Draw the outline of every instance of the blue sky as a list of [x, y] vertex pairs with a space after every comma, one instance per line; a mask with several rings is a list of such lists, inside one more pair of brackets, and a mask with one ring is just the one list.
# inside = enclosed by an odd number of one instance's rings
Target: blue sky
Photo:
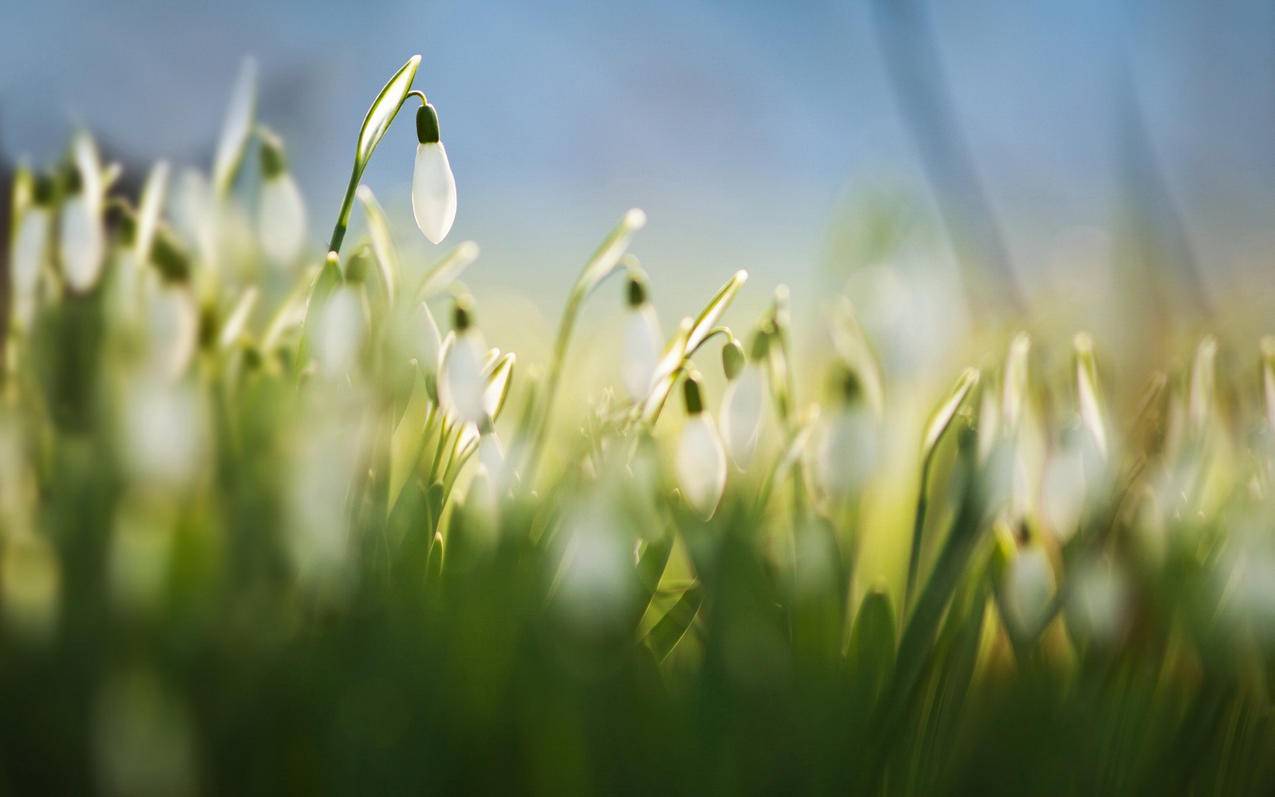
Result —
[[[886, 78], [866, 2], [714, 2], [674, 0], [618, 4], [587, 0], [345, 3], [287, 2], [7, 2], [0, 36], [0, 144], [10, 156], [54, 157], [73, 119], [84, 121], [124, 157], [207, 164], [230, 84], [244, 54], [256, 56], [264, 80], [262, 117], [285, 136], [320, 239], [344, 188], [355, 132], [367, 104], [386, 77], [413, 52], [425, 56], [418, 81], [437, 106], [462, 197], [455, 235], [480, 242], [489, 279], [515, 288], [559, 292], [596, 241], [628, 206], [643, 206], [651, 220], [637, 247], [656, 280], [677, 280], [696, 292], [739, 266], [798, 284], [817, 271], [839, 201], [882, 184], [926, 196], [924, 176]], [[953, 98], [977, 165], [1021, 269], [1040, 269], [1052, 244], [1076, 229], [1107, 224], [1118, 185], [1116, 67], [1131, 68], [1153, 147], [1208, 268], [1219, 277], [1269, 241], [1275, 167], [1275, 6], [1267, 2], [963, 2], [933, 2], [930, 13]], [[408, 122], [392, 132], [366, 178], [392, 212], [405, 213], [413, 140]]]

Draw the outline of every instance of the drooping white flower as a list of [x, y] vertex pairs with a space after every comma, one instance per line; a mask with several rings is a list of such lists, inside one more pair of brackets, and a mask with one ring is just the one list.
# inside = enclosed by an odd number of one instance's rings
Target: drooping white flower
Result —
[[450, 230], [455, 218], [457, 207], [457, 195], [455, 181], [445, 149], [439, 137], [438, 120], [433, 105], [425, 104], [418, 110], [417, 117], [418, 146], [413, 176], [412, 199], [415, 220], [425, 237], [435, 244], [441, 243]]
[[645, 284], [639, 276], [630, 276], [627, 290], [628, 310], [624, 324], [623, 355], [620, 368], [623, 386], [633, 401], [643, 401], [649, 395], [654, 374], [660, 358], [662, 344], [659, 323], [654, 308], [647, 299]]
[[1056, 583], [1052, 566], [1045, 551], [1038, 545], [1031, 545], [1018, 553], [1009, 566], [1005, 583], [1005, 603], [1007, 618], [1019, 633], [1028, 634], [1037, 632], [1048, 616], [1049, 607], [1056, 590]]
[[711, 416], [703, 410], [702, 396], [698, 380], [688, 374], [684, 383], [686, 407], [688, 418], [682, 430], [677, 453], [676, 468], [679, 485], [687, 501], [695, 511], [707, 518], [714, 514], [723, 494], [727, 475], [725, 451]]
[[193, 483], [203, 469], [207, 457], [208, 439], [206, 409], [200, 395], [188, 387], [151, 378], [143, 378], [129, 386], [124, 412], [121, 443], [125, 461], [131, 475], [141, 484], [180, 489]]
[[92, 139], [85, 133], [79, 133], [72, 144], [77, 187], [62, 204], [59, 243], [63, 274], [68, 285], [75, 291], [83, 292], [92, 288], [97, 282], [105, 253], [105, 235], [102, 223], [103, 195], [104, 191], [98, 154]]
[[321, 372], [328, 378], [341, 378], [352, 368], [363, 339], [363, 326], [362, 307], [354, 290], [343, 286], [333, 293], [318, 311], [313, 336], [313, 354]]
[[878, 428], [875, 419], [867, 407], [843, 407], [824, 421], [815, 449], [815, 473], [819, 488], [827, 495], [838, 498], [854, 493], [861, 488], [875, 467], [879, 452]]
[[760, 433], [766, 390], [765, 377], [760, 364], [765, 355], [767, 336], [759, 333], [753, 344], [753, 355], [745, 365], [735, 373], [730, 372], [737, 367], [727, 363], [728, 359], [739, 360], [743, 355], [738, 343], [732, 342], [723, 352], [723, 364], [730, 382], [723, 397], [720, 413], [720, 424], [727, 451], [737, 467], [744, 469], [748, 467], [755, 452]]
[[27, 209], [23, 214], [13, 241], [12, 256], [12, 282], [14, 317], [20, 327], [27, 326], [34, 314], [40, 275], [45, 261], [51, 216], [49, 207], [37, 204]]
[[439, 393], [444, 406], [462, 420], [477, 424], [483, 422], [487, 416], [484, 400], [486, 382], [483, 372], [486, 351], [481, 334], [473, 323], [468, 300], [458, 300], [455, 310], [454, 333], [445, 347], [440, 366]]
[[258, 235], [263, 251], [274, 262], [285, 265], [295, 262], [304, 244], [307, 227], [304, 202], [287, 165], [281, 142], [271, 133], [262, 130], [261, 161], [264, 180], [260, 200], [258, 226]]
[[146, 348], [146, 366], [159, 379], [175, 379], [183, 373], [193, 357], [198, 343], [198, 311], [194, 297], [187, 286], [163, 282], [152, 270], [143, 274], [142, 306]]

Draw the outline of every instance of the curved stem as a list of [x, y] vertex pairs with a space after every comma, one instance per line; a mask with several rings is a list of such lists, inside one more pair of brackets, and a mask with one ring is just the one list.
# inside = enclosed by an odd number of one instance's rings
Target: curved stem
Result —
[[[356, 158], [356, 163], [353, 169], [330, 241], [328, 248], [330, 252], [339, 253], [349, 222], [354, 199], [366, 162], [358, 163]], [[427, 103], [425, 94], [419, 90], [413, 89], [406, 94], [395, 109], [393, 118], [397, 118], [397, 113], [408, 99], [413, 97], [418, 98], [423, 105]], [[371, 151], [367, 157], [370, 159]]]

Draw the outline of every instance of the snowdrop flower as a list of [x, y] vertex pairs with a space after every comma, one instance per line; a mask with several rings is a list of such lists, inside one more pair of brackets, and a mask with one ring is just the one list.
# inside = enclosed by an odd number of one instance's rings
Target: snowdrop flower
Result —
[[831, 416], [824, 420], [814, 447], [814, 481], [820, 491], [831, 498], [838, 499], [856, 492], [866, 481], [875, 468], [880, 446], [876, 419], [864, 400], [857, 374], [847, 369], [842, 375], [841, 400]]
[[1053, 451], [1046, 462], [1041, 485], [1041, 512], [1051, 531], [1062, 541], [1070, 539], [1077, 531], [1084, 513], [1086, 497], [1086, 485], [1084, 455], [1080, 446], [1068, 439]]
[[321, 372], [329, 378], [339, 378], [347, 373], [353, 366], [363, 338], [363, 328], [362, 307], [357, 293], [350, 287], [341, 287], [326, 301], [317, 314], [313, 340], [313, 353]]
[[688, 418], [683, 430], [677, 454], [676, 467], [679, 484], [686, 499], [692, 508], [707, 519], [713, 515], [723, 494], [727, 474], [725, 451], [710, 415], [704, 412], [701, 388], [698, 379], [689, 373], [684, 380], [684, 397]]
[[653, 307], [648, 300], [645, 282], [640, 275], [632, 274], [629, 278], [627, 288], [628, 309], [624, 329], [624, 352], [621, 367], [622, 382], [631, 399], [635, 401], [644, 401], [650, 393], [651, 385], [661, 352], [661, 335], [657, 316]]
[[633, 536], [626, 531], [624, 518], [618, 511], [613, 501], [599, 492], [580, 505], [571, 509], [567, 517], [561, 568], [557, 579], [554, 603], [565, 619], [579, 630], [587, 633], [607, 631], [616, 621], [621, 620], [637, 589], [632, 556]]
[[471, 304], [467, 298], [461, 297], [456, 302], [454, 314], [454, 335], [445, 346], [440, 367], [439, 391], [441, 402], [461, 420], [477, 424], [483, 422], [487, 416], [484, 403], [485, 383], [483, 372], [485, 349], [481, 334], [473, 323]]
[[129, 472], [139, 484], [154, 485], [176, 490], [192, 485], [203, 469], [208, 449], [207, 410], [200, 395], [188, 387], [168, 384], [161, 379], [143, 378], [129, 385], [121, 426], [121, 445]]
[[35, 179], [32, 204], [23, 212], [14, 235], [11, 253], [12, 272], [13, 310], [16, 323], [21, 327], [26, 327], [34, 315], [39, 281], [47, 253], [47, 246], [52, 217], [52, 209], [54, 189], [52, 179], [43, 175]]
[[457, 207], [456, 185], [444, 146], [440, 140], [437, 113], [432, 105], [424, 104], [417, 112], [416, 124], [419, 142], [413, 176], [412, 199], [415, 220], [425, 237], [435, 244], [440, 243], [447, 235], [454, 221]]
[[70, 192], [62, 207], [59, 243], [63, 273], [67, 283], [74, 291], [83, 292], [92, 288], [97, 282], [105, 253], [105, 235], [102, 224], [103, 197], [105, 192], [97, 150], [91, 138], [86, 133], [79, 133], [73, 143], [74, 170], [71, 181]]
[[261, 246], [267, 256], [276, 263], [286, 265], [295, 262], [304, 244], [307, 226], [304, 203], [295, 181], [288, 169], [281, 141], [271, 132], [263, 130], [258, 133], [261, 140], [261, 163], [263, 178], [259, 209], [258, 234]]
[[733, 340], [723, 348], [723, 367], [729, 381], [720, 410], [720, 423], [728, 454], [739, 469], [747, 468], [755, 452], [759, 436], [765, 396], [765, 379], [761, 365], [766, 355], [769, 338], [765, 333], [759, 331], [753, 340], [751, 357], [746, 360], [741, 345]]
[[1007, 618], [1020, 634], [1036, 634], [1045, 621], [1056, 589], [1055, 575], [1046, 553], [1039, 545], [1033, 544], [1020, 551], [1011, 563], [1006, 575], [1004, 598]]
[[199, 318], [195, 299], [187, 286], [165, 282], [152, 272], [143, 274], [143, 320], [146, 344], [146, 366], [159, 379], [175, 379], [184, 373], [194, 355], [198, 344]]

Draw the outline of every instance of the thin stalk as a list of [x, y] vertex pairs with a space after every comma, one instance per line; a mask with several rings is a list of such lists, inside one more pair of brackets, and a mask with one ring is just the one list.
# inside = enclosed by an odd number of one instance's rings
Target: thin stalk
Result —
[[339, 253], [347, 229], [356, 192], [363, 171], [356, 166], [352, 172], [349, 184], [346, 191], [330, 241], [328, 248], [330, 252]]
[[928, 493], [933, 455], [933, 448], [927, 454], [922, 464], [919, 489], [916, 506], [904, 599], [902, 609], [905, 618], [911, 606], [911, 600], [918, 574], [924, 528], [928, 507]]

